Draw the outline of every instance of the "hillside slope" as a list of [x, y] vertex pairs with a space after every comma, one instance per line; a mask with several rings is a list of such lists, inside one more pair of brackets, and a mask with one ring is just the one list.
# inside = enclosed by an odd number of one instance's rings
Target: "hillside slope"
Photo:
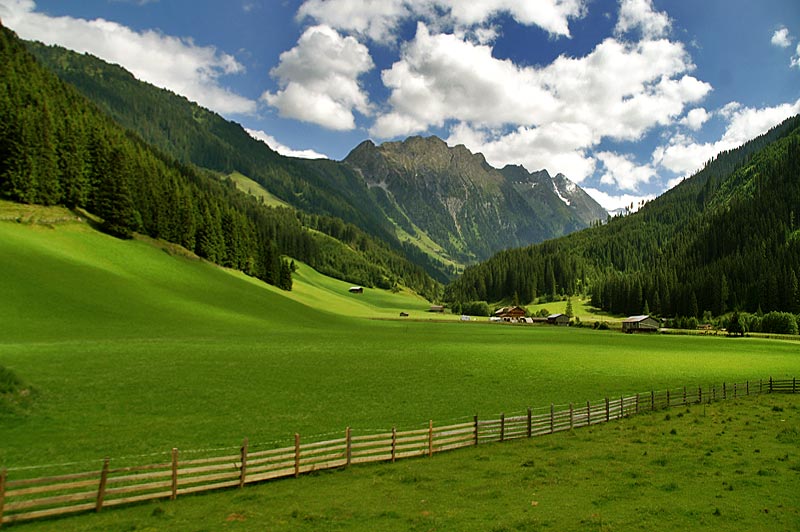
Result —
[[470, 269], [448, 290], [450, 300], [500, 300], [517, 294], [521, 301], [579, 292], [590, 292], [596, 305], [616, 313], [637, 314], [646, 309], [661, 315], [698, 316], [707, 310], [716, 315], [732, 310], [800, 312], [800, 291], [797, 280], [800, 273], [800, 222], [797, 211], [800, 204], [800, 117], [793, 117], [764, 135], [735, 150], [719, 154], [705, 168], [632, 215], [613, 219], [611, 223], [539, 245], [500, 253], [482, 265]]

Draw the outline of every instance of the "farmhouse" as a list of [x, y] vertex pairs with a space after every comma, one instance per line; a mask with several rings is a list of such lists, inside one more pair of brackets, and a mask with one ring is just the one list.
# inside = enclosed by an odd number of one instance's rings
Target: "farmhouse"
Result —
[[632, 316], [622, 321], [622, 330], [627, 333], [642, 332], [657, 332], [659, 328], [659, 322], [648, 315], [642, 315], [638, 316]]
[[555, 313], [557, 314], [552, 314], [547, 317], [547, 322], [550, 324], [560, 326], [569, 326], [570, 318], [565, 314], [559, 313]]
[[363, 292], [363, 287], [359, 286], [354, 286], [349, 288], [349, 292], [351, 293], [358, 294], [362, 294]]
[[494, 316], [501, 319], [505, 321], [517, 321], [525, 316], [526, 312], [524, 308], [517, 306], [513, 306], [511, 307], [503, 307], [494, 312]]

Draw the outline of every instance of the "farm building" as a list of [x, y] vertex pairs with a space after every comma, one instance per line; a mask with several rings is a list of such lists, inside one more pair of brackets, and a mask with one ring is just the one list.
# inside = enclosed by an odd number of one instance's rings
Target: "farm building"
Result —
[[657, 332], [659, 328], [659, 322], [648, 315], [642, 315], [638, 316], [632, 316], [622, 321], [622, 330], [627, 333], [640, 332]]
[[363, 287], [359, 286], [354, 286], [349, 288], [349, 292], [351, 293], [355, 293], [359, 294], [363, 293]]
[[524, 308], [517, 306], [513, 306], [511, 307], [503, 307], [494, 312], [494, 317], [500, 318], [505, 321], [517, 321], [525, 316], [526, 312]]
[[440, 313], [444, 313], [444, 306], [438, 305], [433, 305], [429, 308], [429, 312]]
[[570, 318], [565, 314], [559, 313], [555, 313], [557, 314], [552, 314], [547, 317], [547, 322], [550, 324], [560, 326], [569, 326]]

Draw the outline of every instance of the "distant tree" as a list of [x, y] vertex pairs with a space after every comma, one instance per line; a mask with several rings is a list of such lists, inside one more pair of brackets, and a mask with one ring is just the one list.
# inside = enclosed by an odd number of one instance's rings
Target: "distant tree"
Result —
[[573, 306], [572, 308], [571, 298], [568, 298], [567, 301], [566, 306], [565, 313], [569, 318], [573, 318], [574, 317]]
[[737, 336], [735, 335], [743, 336], [746, 331], [745, 328], [744, 322], [739, 312], [734, 312], [729, 319], [726, 324], [726, 328], [729, 335]]

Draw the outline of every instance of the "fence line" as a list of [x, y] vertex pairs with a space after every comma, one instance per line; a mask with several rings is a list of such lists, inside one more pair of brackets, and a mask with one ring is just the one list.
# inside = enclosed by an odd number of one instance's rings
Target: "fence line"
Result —
[[641, 413], [692, 404], [706, 403], [749, 395], [769, 393], [799, 393], [797, 379], [777, 380], [771, 378], [757, 382], [729, 383], [707, 387], [685, 387], [618, 397], [607, 397], [600, 401], [547, 407], [508, 417], [503, 414], [497, 419], [480, 419], [476, 414], [471, 421], [436, 427], [430, 420], [426, 428], [400, 431], [396, 427], [379, 433], [353, 436], [349, 427], [337, 438], [321, 441], [303, 441], [300, 434], [294, 434], [294, 445], [273, 449], [252, 451], [246, 437], [236, 453], [231, 447], [228, 454], [203, 458], [183, 459], [177, 447], [167, 453], [152, 453], [168, 456], [168, 461], [140, 466], [112, 467], [110, 458], [105, 458], [99, 470], [25, 479], [9, 479], [8, 470], [0, 469], [0, 528], [4, 524], [89, 511], [99, 512], [105, 508], [158, 499], [174, 499], [181, 495], [243, 486], [273, 479], [297, 476], [315, 471], [345, 467], [355, 464], [386, 461], [422, 456], [487, 443], [539, 436], [607, 422]]

